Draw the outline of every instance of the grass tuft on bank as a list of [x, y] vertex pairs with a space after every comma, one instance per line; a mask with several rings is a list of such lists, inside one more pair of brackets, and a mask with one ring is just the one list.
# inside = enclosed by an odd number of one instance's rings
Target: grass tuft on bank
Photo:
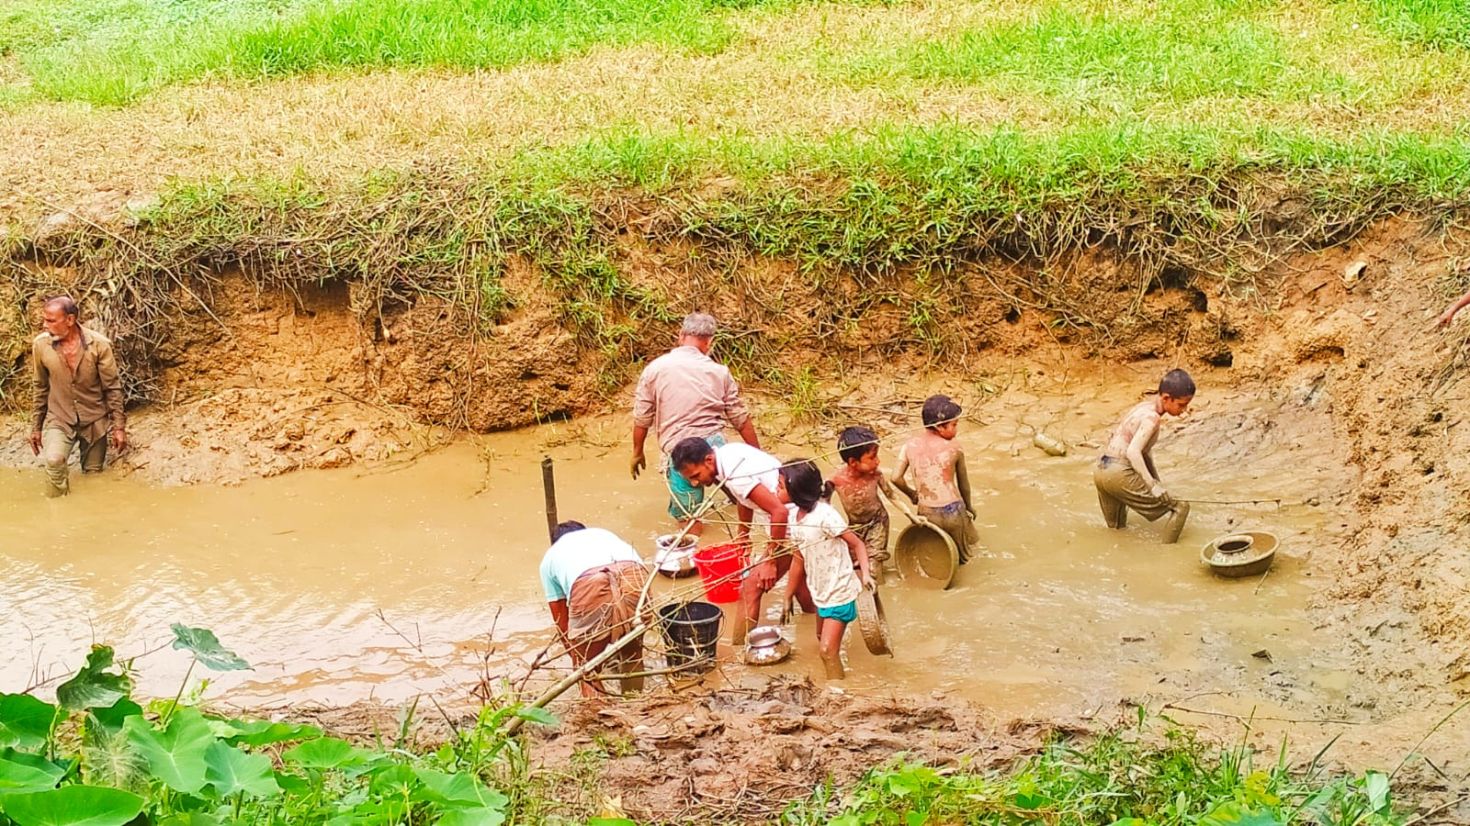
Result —
[[1123, 826], [1285, 826], [1290, 823], [1323, 826], [1396, 826], [1406, 820], [1392, 798], [1390, 777], [1374, 770], [1355, 777], [1328, 775], [1314, 759], [1303, 768], [1291, 768], [1285, 746], [1274, 757], [1243, 746], [1221, 748], [1207, 745], [1188, 732], [1141, 722], [1138, 729], [1116, 729], [1085, 742], [1061, 737], [1048, 743], [1040, 754], [998, 772], [977, 772], [961, 766], [941, 769], [899, 761], [875, 768], [848, 789], [827, 788], [785, 812], [780, 822], [789, 826], [899, 826], [953, 823], [1002, 826], [1020, 823], [1060, 823]]
[[[558, 302], [563, 324], [608, 366], [600, 386], [610, 394], [623, 384], [626, 371], [692, 303], [736, 290], [752, 330], [725, 352], [739, 370], [836, 328], [882, 304], [904, 307], [904, 321], [880, 347], [937, 354], [969, 346], [968, 308], [976, 298], [1043, 312], [1053, 325], [1109, 341], [1122, 309], [1105, 311], [1089, 282], [1057, 263], [1078, 250], [1105, 245], [1136, 264], [1137, 283], [1109, 286], [1142, 295], [1169, 270], [1217, 280], [1220, 289], [1247, 297], [1269, 289], [1254, 280], [1272, 256], [1338, 243], [1383, 217], [1402, 213], [1447, 220], [1470, 210], [1470, 138], [1367, 133], [1352, 141], [1329, 141], [1299, 132], [1111, 127], [1036, 136], [1014, 130], [894, 129], [804, 142], [619, 131], [566, 147], [522, 152], [509, 166], [380, 170], [344, 188], [301, 177], [220, 180], [177, 184], [122, 234], [80, 222], [39, 240], [10, 234], [7, 254], [76, 268], [85, 278], [74, 290], [92, 302], [107, 302], [136, 398], [148, 398], [147, 364], [183, 280], [236, 269], [272, 289], [335, 281], [353, 283], [360, 311], [432, 297], [444, 301], [472, 325], [488, 331], [513, 307], [505, 276], [515, 261], [528, 265]], [[792, 261], [808, 286], [824, 295], [820, 316], [797, 326], [744, 273], [758, 260]], [[677, 278], [638, 273], [629, 260], [635, 249], [664, 250]]]

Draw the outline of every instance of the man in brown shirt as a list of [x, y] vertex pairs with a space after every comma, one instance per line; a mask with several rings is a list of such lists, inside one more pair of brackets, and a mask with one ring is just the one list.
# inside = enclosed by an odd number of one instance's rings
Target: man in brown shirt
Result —
[[80, 325], [77, 304], [67, 296], [50, 298], [43, 307], [44, 331], [34, 340], [35, 392], [33, 427], [29, 440], [34, 453], [44, 456], [49, 485], [47, 494], [58, 497], [69, 492], [68, 460], [74, 446], [80, 445], [82, 472], [98, 472], [104, 468], [109, 433], [113, 448], [121, 452], [127, 445], [122, 387], [110, 340]]
[[[656, 427], [659, 445], [664, 457], [659, 470], [666, 474], [671, 497], [668, 512], [676, 521], [690, 518], [703, 500], [704, 489], [692, 485], [668, 465], [667, 455], [683, 438], [702, 437], [717, 446], [725, 443], [723, 432], [727, 422], [749, 446], [760, 447], [752, 418], [740, 394], [739, 387], [728, 368], [708, 356], [716, 329], [715, 318], [705, 313], [693, 313], [684, 318], [676, 348], [647, 364], [640, 377], [634, 397], [631, 470], [635, 480], [646, 465], [644, 446], [650, 428]], [[690, 532], [697, 535], [701, 527], [696, 523]]]

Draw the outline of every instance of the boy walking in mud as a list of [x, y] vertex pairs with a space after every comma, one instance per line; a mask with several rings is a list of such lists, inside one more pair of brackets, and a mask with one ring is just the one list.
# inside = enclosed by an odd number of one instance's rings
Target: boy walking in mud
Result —
[[[946, 395], [933, 395], [926, 400], [922, 409], [922, 421], [926, 431], [909, 440], [901, 450], [898, 466], [892, 478], [893, 485], [907, 495], [917, 506], [919, 514], [950, 535], [955, 543], [961, 565], [971, 557], [970, 546], [979, 542], [974, 525], [974, 514], [963, 450], [955, 441], [962, 408]], [[914, 482], [912, 488], [905, 480], [905, 475], [912, 466]]]
[[1173, 498], [1164, 487], [1152, 459], [1152, 450], [1157, 440], [1163, 416], [1180, 416], [1187, 410], [1196, 392], [1195, 383], [1186, 371], [1175, 369], [1166, 373], [1160, 382], [1156, 396], [1140, 403], [1129, 410], [1112, 434], [1094, 472], [1094, 480], [1104, 518], [1109, 528], [1121, 529], [1126, 526], [1127, 513], [1130, 508], [1152, 522], [1167, 516], [1162, 533], [1163, 544], [1172, 544], [1178, 541], [1189, 513], [1189, 504]]
[[880, 495], [893, 499], [895, 495], [892, 487], [880, 469], [878, 436], [872, 429], [861, 426], [844, 428], [838, 438], [838, 453], [843, 466], [834, 473], [827, 485], [826, 492], [828, 499], [835, 490], [851, 530], [861, 539], [867, 549], [870, 568], [876, 577], [881, 577], [884, 566], [889, 559], [888, 539], [890, 526], [889, 515]]
[[795, 545], [784, 604], [788, 605], [803, 581], [816, 607], [816, 626], [820, 654], [828, 679], [845, 679], [840, 647], [847, 625], [859, 619], [856, 601], [862, 590], [873, 586], [869, 565], [869, 551], [836, 509], [822, 499], [824, 488], [819, 470], [812, 461], [796, 460], [781, 468], [780, 498], [791, 505], [790, 535]]

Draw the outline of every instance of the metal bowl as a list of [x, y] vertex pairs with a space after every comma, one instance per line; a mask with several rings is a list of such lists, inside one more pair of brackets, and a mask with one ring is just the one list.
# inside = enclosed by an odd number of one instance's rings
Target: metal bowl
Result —
[[657, 549], [655, 556], [655, 565], [660, 574], [673, 578], [680, 578], [690, 576], [697, 572], [692, 557], [698, 542], [697, 537], [685, 536], [677, 547], [670, 547], [677, 535], [670, 534], [657, 537], [655, 541]]
[[753, 648], [761, 648], [774, 646], [785, 639], [779, 627], [769, 625], [754, 628], [747, 635], [747, 646]]
[[769, 665], [781, 662], [787, 659], [792, 651], [791, 643], [785, 640], [779, 628], [772, 626], [763, 626], [752, 630], [747, 637], [747, 644], [743, 659], [746, 664], [756, 666]]

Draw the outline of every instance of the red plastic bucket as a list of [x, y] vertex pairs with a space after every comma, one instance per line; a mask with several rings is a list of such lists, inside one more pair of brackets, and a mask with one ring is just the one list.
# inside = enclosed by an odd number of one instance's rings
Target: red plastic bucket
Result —
[[732, 603], [738, 601], [741, 583], [738, 573], [744, 568], [744, 545], [736, 543], [727, 543], [698, 549], [693, 555], [693, 561], [705, 586], [707, 597], [713, 603]]

